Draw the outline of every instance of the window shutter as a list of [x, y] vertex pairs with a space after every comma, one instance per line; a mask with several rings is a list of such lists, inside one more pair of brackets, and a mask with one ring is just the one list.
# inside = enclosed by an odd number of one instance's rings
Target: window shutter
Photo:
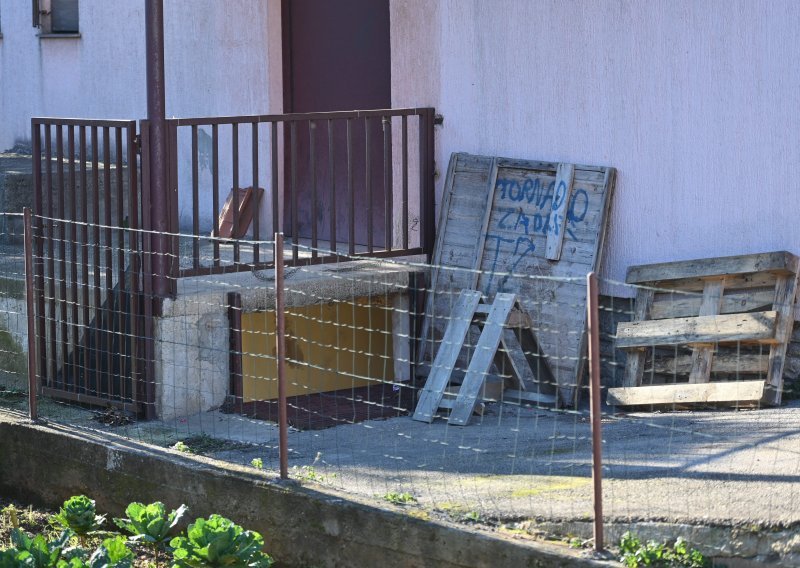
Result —
[[79, 0], [51, 0], [51, 27], [53, 33], [77, 33], [79, 30]]

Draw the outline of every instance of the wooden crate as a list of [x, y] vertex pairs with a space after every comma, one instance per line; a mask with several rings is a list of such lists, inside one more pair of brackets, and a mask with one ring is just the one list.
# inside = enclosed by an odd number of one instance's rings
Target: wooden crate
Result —
[[[628, 352], [623, 387], [609, 389], [608, 404], [623, 406], [706, 403], [780, 404], [783, 384], [783, 372], [787, 347], [792, 331], [800, 262], [796, 256], [787, 251], [675, 262], [630, 267], [625, 282], [638, 286], [633, 321], [618, 324], [615, 346]], [[666, 384], [659, 384], [659, 377], [673, 379]]]

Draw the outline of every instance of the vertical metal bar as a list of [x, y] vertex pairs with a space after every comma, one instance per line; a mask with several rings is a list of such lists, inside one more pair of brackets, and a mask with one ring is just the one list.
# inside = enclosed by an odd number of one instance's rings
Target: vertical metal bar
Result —
[[127, 154], [129, 189], [128, 214], [128, 231], [130, 278], [130, 338], [129, 342], [131, 387], [129, 396], [133, 404], [139, 399], [138, 393], [141, 381], [142, 369], [140, 363], [141, 354], [139, 329], [140, 317], [140, 272], [141, 268], [139, 252], [140, 248], [139, 217], [138, 211], [139, 205], [137, 163], [136, 122], [131, 122], [127, 129]]
[[589, 347], [590, 379], [590, 415], [592, 438], [592, 468], [594, 519], [594, 549], [599, 552], [604, 549], [603, 526], [602, 477], [602, 449], [601, 418], [600, 361], [599, 334], [600, 336], [597, 279], [595, 272], [590, 272], [587, 276], [587, 296]]
[[330, 196], [329, 200], [330, 214], [329, 249], [333, 252], [337, 252], [336, 217], [336, 210], [337, 206], [336, 191], [335, 164], [335, 152], [333, 140], [333, 122], [330, 118], [327, 123], [329, 171], [330, 189]]
[[432, 259], [435, 235], [435, 227], [434, 223], [435, 213], [435, 201], [433, 181], [433, 109], [426, 109], [419, 115], [419, 139], [420, 209], [420, 228], [421, 232], [420, 243], [428, 257], [428, 261]]
[[36, 338], [34, 302], [34, 273], [32, 243], [33, 237], [31, 217], [31, 209], [24, 207], [24, 248], [27, 324], [27, 330], [29, 339], [27, 359], [28, 367], [28, 384], [29, 392], [28, 401], [29, 419], [38, 420], [38, 391], [37, 378]]
[[52, 386], [56, 378], [55, 365], [57, 356], [56, 343], [55, 292], [55, 264], [53, 206], [52, 161], [52, 131], [50, 125], [45, 125], [45, 151], [46, 167], [45, 174], [46, 182], [45, 186], [46, 194], [45, 200], [46, 204], [46, 219], [44, 224], [47, 228], [47, 264], [48, 294], [48, 304], [49, 310], [47, 314], [48, 318], [48, 348], [46, 352], [47, 370], [47, 386]]
[[169, 294], [173, 297], [177, 294], [177, 281], [180, 270], [180, 253], [178, 179], [178, 127], [176, 121], [170, 119], [167, 123], [168, 149], [168, 168], [167, 185], [169, 220], [170, 245], [167, 258]]
[[170, 239], [166, 233], [170, 231], [169, 198], [167, 184], [167, 162], [168, 156], [165, 105], [164, 40], [163, 0], [145, 0], [146, 70], [147, 92], [147, 115], [150, 132], [149, 155], [150, 170], [149, 189], [152, 212], [149, 229], [154, 230], [150, 244], [155, 255], [153, 259], [154, 265], [152, 273], [155, 294], [162, 297], [170, 294], [171, 290], [169, 278], [170, 272], [167, 255]]
[[288, 479], [288, 424], [287, 401], [285, 367], [286, 363], [285, 348], [284, 278], [284, 263], [282, 258], [283, 244], [283, 233], [275, 233], [275, 284], [276, 318], [276, 350], [279, 408], [279, 453], [280, 475], [281, 479]]
[[318, 255], [317, 212], [317, 186], [316, 163], [316, 135], [315, 137], [316, 125], [313, 120], [309, 120], [308, 126], [309, 142], [309, 165], [311, 180], [311, 258], [316, 259]]
[[259, 246], [258, 242], [260, 238], [259, 199], [258, 188], [259, 190], [259, 166], [258, 162], [259, 156], [258, 131], [258, 122], [252, 122], [252, 177], [253, 177], [251, 198], [253, 210], [252, 225], [253, 223], [253, 257], [252, 264], [258, 264], [259, 260]]
[[81, 284], [82, 308], [82, 326], [84, 341], [84, 346], [82, 350], [81, 389], [83, 393], [88, 394], [88, 357], [90, 318], [89, 292], [90, 288], [89, 279], [89, 252], [88, 237], [89, 231], [88, 224], [89, 220], [88, 213], [88, 197], [87, 148], [87, 134], [85, 125], [79, 127], [79, 157], [80, 163], [81, 211], [80, 219], [82, 223], [81, 230], [81, 248], [82, 270]]
[[292, 260], [296, 262], [298, 258], [299, 252], [298, 243], [299, 239], [298, 230], [298, 213], [297, 209], [298, 205], [297, 192], [297, 149], [296, 122], [292, 121], [290, 127], [291, 165], [291, 219], [292, 241]]
[[154, 351], [153, 335], [154, 303], [153, 257], [151, 208], [150, 197], [150, 127], [149, 121], [141, 121], [140, 126], [140, 132], [142, 148], [142, 218], [141, 225], [144, 229], [142, 233], [142, 257], [142, 289], [143, 303], [141, 307], [143, 316], [140, 334], [143, 354], [142, 373], [143, 379], [139, 386], [145, 402], [145, 416], [149, 419], [155, 418]]
[[278, 232], [283, 232], [282, 216], [280, 215], [279, 192], [278, 138], [278, 125], [276, 121], [271, 123], [271, 164], [272, 184], [271, 188], [272, 200], [272, 229], [273, 233]]
[[348, 201], [349, 229], [348, 242], [348, 252], [351, 256], [355, 254], [355, 208], [354, 199], [353, 176], [352, 145], [352, 119], [347, 118], [346, 127], [346, 141], [347, 163], [347, 179]]
[[392, 168], [391, 116], [382, 116], [383, 136], [383, 180], [384, 200], [385, 248], [387, 251], [393, 249], [393, 191]]
[[192, 265], [196, 270], [200, 265], [199, 258], [200, 254], [199, 229], [199, 184], [198, 143], [198, 125], [191, 125], [191, 140], [192, 164], [191, 168], [192, 182], [192, 225], [193, 229], [192, 250]]
[[35, 335], [29, 337], [29, 352], [35, 344], [38, 348], [38, 361], [37, 372], [40, 377], [47, 371], [46, 330], [44, 272], [43, 242], [44, 236], [42, 218], [44, 207], [42, 183], [42, 156], [41, 125], [32, 120], [32, 140], [34, 191], [34, 213], [39, 216], [35, 230], [32, 234], [34, 241], [34, 252], [35, 264], [33, 270], [35, 281], [37, 320], [37, 330]]
[[112, 222], [112, 198], [110, 142], [110, 127], [103, 127], [103, 163], [104, 197], [104, 219], [103, 223], [105, 227], [103, 233], [104, 244], [105, 282], [105, 329], [104, 327], [106, 359], [105, 375], [107, 382], [107, 392], [100, 395], [115, 396], [113, 364], [114, 360], [113, 349], [113, 333], [116, 319], [113, 312], [113, 267], [112, 234], [111, 226]]
[[372, 151], [370, 139], [370, 121], [369, 117], [365, 117], [364, 121], [365, 135], [365, 187], [367, 206], [367, 249], [369, 253], [373, 253], [373, 207], [372, 184], [372, 170], [371, 157]]
[[71, 319], [69, 323], [70, 337], [70, 346], [72, 354], [71, 366], [72, 370], [73, 389], [78, 390], [79, 378], [82, 374], [79, 367], [78, 354], [79, 330], [78, 283], [77, 228], [77, 208], [76, 201], [78, 193], [76, 183], [75, 150], [75, 135], [74, 126], [68, 126], [68, 153], [69, 157], [68, 166], [69, 211], [70, 229], [70, 289]]
[[60, 323], [59, 327], [61, 348], [61, 374], [63, 388], [68, 389], [68, 367], [69, 349], [68, 326], [67, 274], [66, 255], [67, 226], [64, 220], [66, 216], [65, 197], [64, 151], [63, 130], [63, 125], [56, 125], [56, 134], [57, 178], [58, 182], [57, 193], [57, 221], [59, 245], [59, 286], [56, 300], [60, 308]]
[[93, 311], [94, 321], [93, 329], [94, 363], [94, 394], [99, 394], [102, 374], [101, 351], [100, 345], [102, 318], [100, 287], [101, 283], [100, 264], [100, 195], [99, 182], [99, 131], [97, 127], [92, 127], [92, 156], [93, 208], [93, 264], [92, 268], [94, 277], [93, 281], [94, 293]]
[[127, 310], [125, 305], [126, 291], [125, 234], [124, 203], [125, 205], [123, 148], [122, 127], [115, 127], [115, 148], [116, 160], [115, 164], [116, 182], [117, 212], [116, 220], [117, 230], [117, 290], [115, 294], [117, 310], [117, 335], [118, 347], [115, 351], [119, 362], [119, 396], [123, 401], [127, 398], [126, 387], [126, 379], [129, 375], [128, 367], [129, 363], [128, 343], [126, 334], [127, 324]]
[[239, 231], [239, 209], [240, 205], [239, 196], [239, 178], [238, 123], [232, 123], [232, 161], [233, 173], [232, 204], [233, 222], [232, 235], [234, 236], [233, 245], [233, 255], [234, 265], [238, 265], [240, 261], [240, 252], [238, 235]]
[[408, 131], [407, 116], [403, 114], [402, 119], [402, 240], [402, 245], [404, 249], [409, 249], [409, 214], [408, 191]]
[[229, 392], [233, 395], [234, 399], [235, 408], [241, 412], [243, 400], [243, 381], [242, 358], [242, 309], [241, 294], [237, 292], [230, 292], [227, 294], [229, 329], [229, 338], [230, 350], [229, 354], [230, 376]]
[[212, 197], [213, 219], [213, 233], [216, 238], [213, 241], [213, 265], [216, 267], [220, 266], [219, 227], [219, 212], [220, 208], [219, 203], [219, 133], [218, 124], [212, 125]]

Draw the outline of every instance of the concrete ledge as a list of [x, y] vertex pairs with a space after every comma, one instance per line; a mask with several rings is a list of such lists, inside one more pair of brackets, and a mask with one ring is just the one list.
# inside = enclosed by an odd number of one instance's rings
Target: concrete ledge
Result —
[[281, 483], [266, 474], [199, 457], [185, 455], [95, 431], [73, 429], [56, 425], [34, 425], [7, 413], [0, 413], [0, 493], [50, 507], [57, 507], [67, 496], [85, 492], [97, 500], [99, 509], [119, 515], [130, 500], [163, 501], [169, 506], [187, 503], [192, 518], [218, 512], [264, 534], [268, 551], [284, 566], [364, 567], [369, 566], [433, 567], [550, 567], [609, 566], [617, 565], [579, 557], [560, 547], [501, 537], [487, 533], [466, 530], [440, 522], [429, 522], [292, 483]]

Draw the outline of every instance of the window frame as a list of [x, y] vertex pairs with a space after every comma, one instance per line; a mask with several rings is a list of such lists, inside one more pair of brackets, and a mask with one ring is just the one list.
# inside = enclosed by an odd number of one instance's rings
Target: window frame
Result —
[[33, 26], [40, 29], [38, 36], [42, 39], [52, 39], [81, 38], [80, 25], [80, 0], [75, 0], [77, 9], [75, 30], [68, 30], [62, 31], [53, 29], [53, 15], [54, 3], [60, 0], [32, 0], [32, 8]]

